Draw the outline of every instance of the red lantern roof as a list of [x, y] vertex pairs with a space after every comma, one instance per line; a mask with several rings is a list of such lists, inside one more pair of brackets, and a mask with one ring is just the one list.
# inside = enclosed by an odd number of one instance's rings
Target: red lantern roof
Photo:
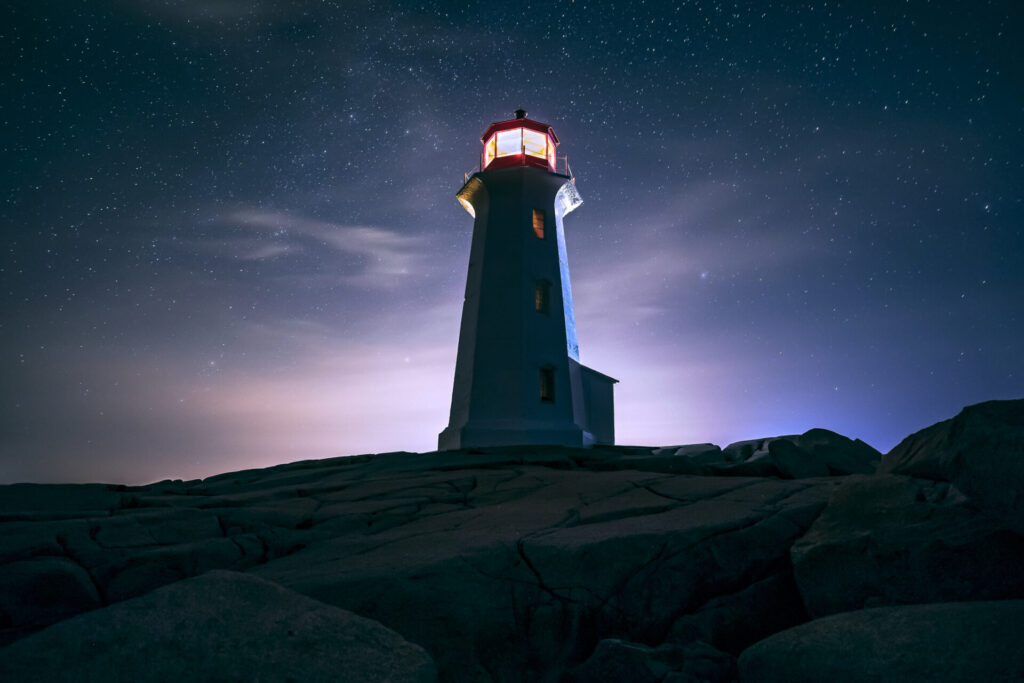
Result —
[[[557, 136], [550, 125], [526, 118], [527, 111], [520, 109], [515, 112], [517, 117], [511, 120], [492, 123], [481, 137], [481, 142], [485, 142], [494, 133], [501, 130], [506, 130], [516, 128], [527, 128], [548, 134], [553, 138], [556, 144], [560, 143]], [[521, 111], [522, 117], [518, 116]]]

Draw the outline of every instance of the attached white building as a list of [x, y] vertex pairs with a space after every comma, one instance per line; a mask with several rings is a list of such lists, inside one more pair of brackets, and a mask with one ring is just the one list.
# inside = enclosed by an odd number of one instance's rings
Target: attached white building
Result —
[[614, 443], [613, 385], [618, 381], [580, 364], [562, 218], [583, 203], [571, 175], [557, 172], [557, 137], [550, 126], [526, 118], [526, 111], [517, 110], [515, 119], [492, 124], [484, 134], [480, 171], [471, 175], [456, 197], [475, 219], [460, 335], [449, 426], [439, 435], [439, 450], [450, 450], [478, 446], [533, 444], [593, 445]]

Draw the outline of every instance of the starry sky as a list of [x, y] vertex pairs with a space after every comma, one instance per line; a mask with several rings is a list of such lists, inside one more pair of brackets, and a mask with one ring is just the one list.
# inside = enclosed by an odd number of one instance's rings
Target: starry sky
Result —
[[15, 0], [0, 10], [0, 229], [0, 481], [146, 482], [362, 452], [430, 451], [447, 422], [472, 222], [453, 196], [477, 165], [482, 131], [520, 107], [557, 130], [584, 202], [565, 225], [582, 362], [615, 378], [618, 442], [654, 445], [733, 441], [826, 427], [887, 451], [904, 436], [982, 400], [1024, 396], [1024, 205], [1024, 49], [1024, 11], [1017, 0], [846, 2], [333, 2], [249, 0]]

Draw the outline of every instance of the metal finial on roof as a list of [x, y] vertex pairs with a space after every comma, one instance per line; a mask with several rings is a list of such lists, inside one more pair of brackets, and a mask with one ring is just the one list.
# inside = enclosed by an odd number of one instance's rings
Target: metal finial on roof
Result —
[[526, 110], [520, 108], [520, 109], [515, 110], [514, 113], [516, 119], [522, 119], [526, 118], [527, 114]]

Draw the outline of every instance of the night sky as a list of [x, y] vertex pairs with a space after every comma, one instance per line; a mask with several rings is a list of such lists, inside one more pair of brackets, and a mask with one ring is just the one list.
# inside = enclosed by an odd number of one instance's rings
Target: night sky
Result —
[[565, 221], [582, 362], [615, 378], [618, 442], [655, 445], [733, 441], [826, 427], [887, 451], [904, 436], [982, 400], [1024, 396], [1024, 205], [1024, 13], [1019, 2], [423, 2], [269, 2], [262, 0], [16, 0], [0, 10], [0, 129], [3, 248], [0, 269], [0, 481], [103, 481], [137, 483], [347, 454], [436, 448], [437, 433], [447, 424], [472, 221], [454, 198], [466, 172], [476, 171], [482, 131], [520, 106], [556, 129], [585, 203]]

